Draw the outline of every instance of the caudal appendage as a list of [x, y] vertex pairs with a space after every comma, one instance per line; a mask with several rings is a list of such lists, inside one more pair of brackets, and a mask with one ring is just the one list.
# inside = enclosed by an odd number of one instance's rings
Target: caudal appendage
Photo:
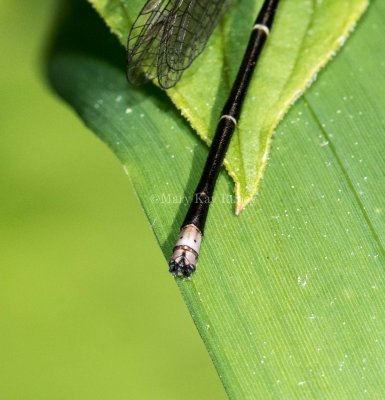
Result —
[[169, 270], [172, 275], [187, 278], [191, 276], [195, 271], [197, 262], [199, 255], [199, 251], [202, 239], [202, 233], [195, 225], [191, 224], [182, 227], [179, 237], [173, 250], [172, 256], [169, 262]]

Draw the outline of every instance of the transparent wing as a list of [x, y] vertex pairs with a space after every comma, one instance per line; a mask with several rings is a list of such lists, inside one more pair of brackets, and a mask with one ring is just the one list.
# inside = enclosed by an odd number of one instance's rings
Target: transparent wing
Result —
[[223, 12], [231, 0], [195, 0], [185, 1], [181, 0], [173, 9], [167, 21], [167, 28], [165, 32], [166, 60], [169, 67], [177, 71], [183, 70], [189, 67], [198, 55], [202, 52], [221, 17]]
[[141, 84], [150, 79], [154, 79], [157, 75], [158, 62], [158, 58], [164, 43], [164, 30], [171, 11], [174, 6], [175, 0], [148, 0], [138, 16], [132, 27], [128, 38], [127, 49], [127, 76], [130, 82], [134, 84]]
[[127, 47], [127, 76], [130, 82], [140, 84], [150, 79], [158, 78], [160, 86], [166, 89], [175, 85], [179, 80], [183, 72], [203, 50], [221, 16], [223, 10], [230, 0], [148, 0], [136, 20], [130, 32]]
[[176, 85], [177, 82], [179, 81], [184, 70], [179, 70], [171, 68], [167, 62], [167, 57], [165, 49], [162, 49], [161, 53], [159, 54], [157, 66], [157, 74], [159, 85], [164, 89], [168, 89]]

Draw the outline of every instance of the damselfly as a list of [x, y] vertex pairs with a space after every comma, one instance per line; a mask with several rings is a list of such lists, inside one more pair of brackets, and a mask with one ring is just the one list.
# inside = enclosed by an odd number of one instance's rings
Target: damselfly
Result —
[[[175, 85], [179, 80], [183, 72], [203, 50], [210, 36], [229, 2], [228, 0], [149, 0], [142, 9], [129, 34], [127, 50], [127, 75], [130, 82], [139, 84], [151, 79], [157, 79], [162, 88], [167, 89]], [[183, 224], [169, 263], [169, 270], [174, 276], [190, 277], [195, 270], [197, 262], [205, 224], [219, 172], [239, 118], [246, 93], [254, 70], [273, 23], [276, 10], [280, 0], [265, 0], [252, 28], [249, 41], [239, 70], [228, 98], [222, 111], [202, 174]]]

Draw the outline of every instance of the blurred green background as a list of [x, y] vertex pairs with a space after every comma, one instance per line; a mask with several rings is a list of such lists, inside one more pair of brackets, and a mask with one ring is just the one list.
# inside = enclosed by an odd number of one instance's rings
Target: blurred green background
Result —
[[167, 267], [143, 212], [117, 159], [92, 133], [87, 130], [69, 108], [52, 94], [44, 81], [42, 57], [57, 10], [57, 0], [1, 0], [0, 5], [0, 46], [1, 52], [0, 101], [0, 317], [0, 400], [83, 399], [225, 399], [225, 393], [173, 280], [167, 273]]

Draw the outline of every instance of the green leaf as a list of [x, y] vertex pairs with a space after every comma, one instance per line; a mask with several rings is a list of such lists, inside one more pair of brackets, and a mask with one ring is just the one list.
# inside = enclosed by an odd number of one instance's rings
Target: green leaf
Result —
[[[368, 4], [368, 0], [326, 0], [322, 1], [304, 0], [283, 1], [279, 8], [274, 28], [251, 85], [242, 116], [226, 157], [225, 164], [230, 175], [235, 182], [236, 212], [238, 213], [251, 201], [257, 192], [268, 159], [273, 131], [293, 103], [300, 97], [307, 86], [314, 80], [317, 73], [329, 60], [346, 39]], [[253, 22], [263, 0], [247, 0], [235, 5], [223, 24], [216, 32], [209, 47], [186, 74], [180, 83], [173, 89], [168, 91], [169, 96], [205, 142], [209, 144], [215, 131], [215, 125], [238, 69]], [[144, 2], [128, 0], [89, 0], [124, 44], [127, 38], [129, 17], [135, 16]]]
[[[239, 218], [233, 215], [232, 183], [225, 173], [221, 173], [209, 217], [198, 270], [192, 280], [176, 280], [182, 294], [231, 399], [384, 399], [385, 347], [385, 248], [385, 161], [384, 118], [385, 86], [384, 35], [385, 2], [374, 0], [363, 21], [347, 45], [314, 85], [291, 110], [277, 130], [262, 190], [257, 198]], [[136, 90], [128, 88], [121, 59], [123, 54], [93, 18], [75, 9], [56, 41], [50, 64], [50, 78], [57, 92], [71, 104], [90, 128], [111, 147], [125, 166], [166, 258], [169, 256], [187, 207], [186, 200], [196, 185], [207, 150], [161, 91], [151, 86]], [[188, 379], [188, 371], [171, 371], [177, 379]], [[158, 265], [149, 265], [143, 275], [149, 274]]]

